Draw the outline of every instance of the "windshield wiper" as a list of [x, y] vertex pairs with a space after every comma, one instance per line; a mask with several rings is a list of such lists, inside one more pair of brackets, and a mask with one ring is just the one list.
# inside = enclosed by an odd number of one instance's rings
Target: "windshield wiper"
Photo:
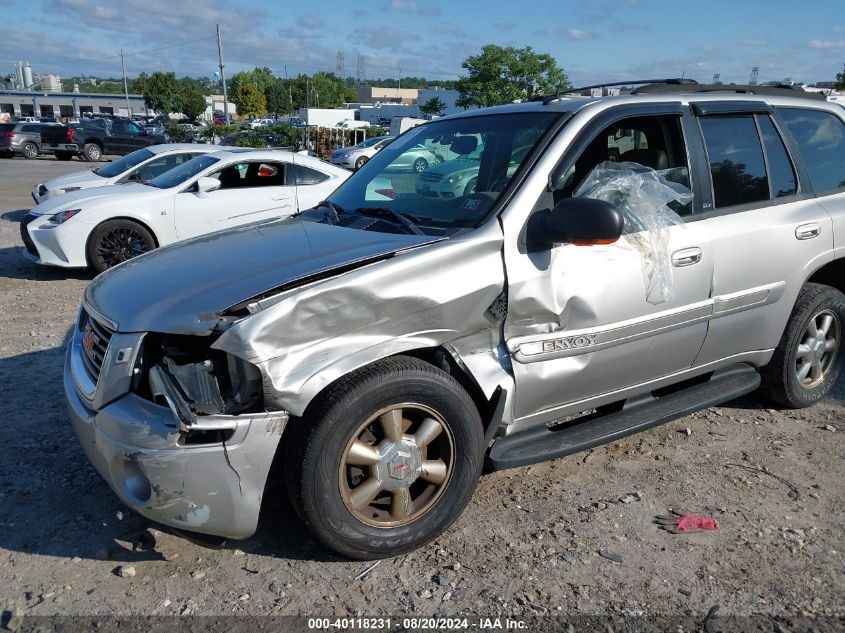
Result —
[[384, 207], [363, 207], [355, 210], [354, 212], [361, 215], [379, 216], [383, 216], [387, 215], [392, 217], [412, 233], [418, 235], [426, 235], [415, 225], [420, 220], [413, 216]]
[[[324, 200], [317, 203], [314, 208], [327, 208], [329, 212], [325, 214], [324, 219], [329, 219], [335, 225], [339, 224], [339, 219], [338, 214], [347, 213], [343, 208], [329, 200]], [[301, 209], [291, 216], [293, 217], [299, 216], [305, 210]]]

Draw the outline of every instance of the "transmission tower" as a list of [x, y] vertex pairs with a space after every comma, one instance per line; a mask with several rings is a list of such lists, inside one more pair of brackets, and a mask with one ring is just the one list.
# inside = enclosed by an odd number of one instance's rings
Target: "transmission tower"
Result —
[[365, 58], [359, 54], [357, 57], [357, 66], [356, 73], [357, 83], [360, 84], [364, 82], [365, 76]]
[[758, 77], [759, 67], [755, 65], [752, 69], [749, 81], [750, 86], [751, 85], [756, 85], [758, 81]]
[[338, 76], [342, 76], [345, 69], [344, 57], [344, 53], [338, 50], [336, 57], [336, 72]]
[[720, 80], [720, 73], [715, 73], [713, 76], [712, 80], [712, 84], [714, 85], [718, 85], [721, 83]]

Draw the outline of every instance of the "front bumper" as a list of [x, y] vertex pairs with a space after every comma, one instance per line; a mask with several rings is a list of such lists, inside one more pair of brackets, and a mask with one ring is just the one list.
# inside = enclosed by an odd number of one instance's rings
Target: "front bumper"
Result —
[[67, 223], [59, 225], [49, 222], [50, 214], [33, 216], [27, 215], [28, 220], [21, 227], [21, 236], [31, 260], [41, 264], [65, 267], [84, 267], [88, 265], [85, 248], [88, 236], [93, 226], [81, 222], [71, 225]]
[[90, 409], [90, 402], [77, 390], [72, 357], [80, 348], [76, 341], [81, 335], [77, 329], [67, 354], [64, 370], [64, 391], [73, 428], [87, 456], [96, 469], [125, 504], [150, 519], [173, 527], [232, 538], [247, 538], [256, 530], [265, 485], [272, 462], [288, 417], [286, 411], [236, 416], [215, 416], [218, 425], [223, 417], [230, 417], [232, 434], [225, 442], [185, 445], [183, 428], [170, 408], [153, 403], [129, 392], [96, 410]]
[[331, 164], [338, 166], [349, 168], [354, 168], [355, 161], [348, 155], [343, 155], [339, 157], [330, 156], [330, 160]]

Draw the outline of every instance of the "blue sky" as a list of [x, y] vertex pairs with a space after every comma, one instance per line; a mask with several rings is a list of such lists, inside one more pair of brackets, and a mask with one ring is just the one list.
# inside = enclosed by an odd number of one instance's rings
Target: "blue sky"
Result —
[[0, 0], [0, 10], [5, 26], [0, 41], [0, 74], [8, 74], [16, 60], [28, 61], [40, 73], [120, 75], [120, 48], [125, 49], [128, 75], [164, 69], [182, 75], [211, 75], [216, 67], [215, 24], [221, 23], [227, 74], [257, 66], [268, 66], [277, 74], [336, 70], [338, 52], [344, 54], [344, 74], [356, 75], [358, 56], [363, 56], [366, 78], [406, 75], [453, 79], [461, 73], [460, 63], [487, 43], [531, 47], [554, 56], [576, 85], [615, 80], [681, 76], [708, 82], [717, 71], [724, 82], [747, 82], [752, 66], [760, 66], [760, 81], [788, 78], [809, 82], [832, 80], [845, 64], [845, 15], [832, 0], [783, 1], [713, 0], [692, 3], [687, 0], [485, 0], [258, 1], [229, 0]]

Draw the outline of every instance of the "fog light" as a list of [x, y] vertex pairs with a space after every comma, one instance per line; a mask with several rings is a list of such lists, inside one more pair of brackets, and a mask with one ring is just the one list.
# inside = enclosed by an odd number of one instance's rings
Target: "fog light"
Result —
[[120, 483], [121, 490], [130, 503], [135, 504], [142, 504], [147, 502], [151, 496], [151, 486], [149, 480], [136, 463], [128, 459], [125, 459], [115, 465], [116, 475], [115, 479]]

